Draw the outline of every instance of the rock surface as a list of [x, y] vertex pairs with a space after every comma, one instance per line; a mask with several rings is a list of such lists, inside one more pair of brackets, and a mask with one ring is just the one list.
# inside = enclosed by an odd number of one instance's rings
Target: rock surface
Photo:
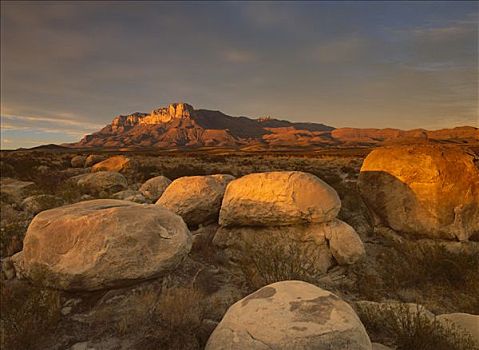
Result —
[[85, 163], [86, 157], [81, 155], [77, 155], [71, 159], [71, 166], [74, 168], [80, 168], [84, 167]]
[[105, 156], [101, 155], [94, 154], [90, 154], [86, 159], [84, 165], [86, 167], [91, 167], [96, 164], [104, 160], [105, 160]]
[[249, 295], [231, 306], [209, 339], [205, 350], [226, 349], [330, 349], [371, 350], [371, 343], [364, 327], [356, 314], [349, 305], [333, 294], [320, 288], [302, 281], [283, 281], [268, 285]]
[[219, 221], [221, 226], [261, 226], [301, 224], [311, 222], [325, 222], [334, 219], [340, 210], [341, 202], [335, 190], [319, 178], [311, 174], [295, 171], [256, 173], [244, 176], [231, 182], [227, 187], [221, 207]]
[[35, 195], [25, 198], [21, 204], [21, 208], [25, 211], [29, 212], [33, 214], [37, 214], [42, 211], [53, 208], [58, 207], [64, 204], [63, 199], [56, 196], [43, 194], [41, 195]]
[[139, 203], [147, 203], [147, 201], [145, 197], [138, 191], [132, 190], [125, 190], [113, 194], [111, 197], [113, 199], [124, 200]]
[[437, 320], [447, 326], [450, 322], [456, 327], [468, 333], [473, 339], [479, 348], [479, 315], [475, 315], [464, 313], [452, 313], [450, 314], [444, 314], [437, 316]]
[[166, 189], [171, 183], [171, 180], [164, 176], [157, 176], [147, 180], [146, 182], [142, 184], [139, 190], [143, 195], [146, 198], [154, 202], [158, 200]]
[[120, 155], [111, 157], [92, 166], [92, 172], [106, 171], [117, 172], [125, 172], [133, 167], [133, 162], [128, 158], [124, 156]]
[[479, 238], [479, 171], [474, 154], [459, 147], [427, 144], [423, 145], [392, 146], [373, 150], [364, 161], [359, 178], [359, 188], [362, 196], [368, 206], [383, 223], [397, 231], [434, 238], [466, 240]]
[[2, 177], [0, 180], [0, 192], [4, 201], [15, 204], [20, 205], [23, 199], [27, 197], [30, 192], [35, 188], [35, 183], [27, 181], [22, 181], [11, 178]]
[[257, 258], [263, 256], [267, 259], [297, 259], [301, 258], [305, 265], [307, 272], [311, 272], [316, 271], [320, 273], [325, 273], [334, 263], [332, 254], [328, 246], [324, 233], [323, 227], [319, 224], [315, 225], [278, 226], [260, 227], [253, 227], [249, 226], [239, 227], [220, 227], [217, 231], [213, 239], [213, 244], [223, 249], [231, 260], [237, 261], [250, 256]]
[[126, 189], [128, 185], [126, 178], [122, 174], [115, 172], [105, 171], [101, 171], [96, 173], [84, 174], [79, 176], [72, 179], [80, 188], [84, 193], [89, 194], [97, 195], [103, 192], [108, 193], [114, 193]]
[[298, 250], [297, 254], [306, 262], [314, 264], [315, 268], [324, 273], [334, 264], [333, 257], [339, 265], [347, 265], [355, 263], [365, 255], [364, 246], [359, 236], [352, 227], [337, 219], [336, 219], [330, 222], [315, 224], [284, 226], [254, 227], [249, 226], [235, 227], [220, 227], [213, 238], [213, 244], [227, 250], [230, 256], [234, 259], [240, 258], [250, 253], [256, 249], [262, 249], [266, 255], [273, 249], [291, 253], [291, 249]]
[[184, 259], [191, 247], [191, 235], [182, 219], [170, 211], [155, 205], [143, 205], [117, 200], [92, 200], [41, 212], [32, 220], [25, 237], [20, 270], [27, 278], [49, 287], [67, 290], [94, 290], [120, 286], [155, 277], [172, 270]]
[[217, 219], [220, 209], [221, 203], [227, 184], [235, 178], [231, 175], [217, 174], [217, 175], [181, 177], [173, 181], [166, 189], [156, 204], [164, 207], [174, 212], [182, 217], [188, 225], [195, 226], [195, 225], [211, 223]]
[[329, 247], [338, 264], [343, 265], [349, 265], [355, 263], [365, 255], [365, 248], [359, 236], [354, 229], [354, 228], [338, 219], [323, 224], [322, 227], [323, 228], [325, 237], [329, 244]]

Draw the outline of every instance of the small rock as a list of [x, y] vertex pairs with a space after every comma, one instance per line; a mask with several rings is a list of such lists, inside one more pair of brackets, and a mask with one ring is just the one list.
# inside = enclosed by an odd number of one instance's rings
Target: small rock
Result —
[[71, 166], [74, 168], [83, 168], [85, 163], [86, 157], [81, 155], [77, 155], [71, 159]]
[[147, 180], [140, 188], [139, 190], [143, 195], [146, 198], [152, 201], [152, 202], [156, 202], [161, 196], [166, 189], [171, 183], [171, 180], [164, 176], [157, 176]]
[[23, 200], [21, 204], [21, 208], [25, 211], [29, 212], [35, 215], [42, 211], [57, 207], [63, 205], [64, 203], [63, 199], [52, 195], [42, 194], [40, 195], [36, 195], [28, 197]]
[[104, 160], [105, 160], [106, 157], [101, 155], [98, 155], [92, 154], [88, 156], [85, 161], [84, 167], [91, 167], [96, 164]]
[[132, 160], [124, 156], [120, 155], [118, 156], [114, 156], [93, 165], [91, 171], [94, 172], [106, 171], [113, 172], [121, 172], [123, 173], [133, 168], [135, 164]]
[[72, 309], [73, 308], [69, 306], [68, 307], [64, 307], [61, 309], [61, 313], [64, 317], [65, 316], [71, 313]]

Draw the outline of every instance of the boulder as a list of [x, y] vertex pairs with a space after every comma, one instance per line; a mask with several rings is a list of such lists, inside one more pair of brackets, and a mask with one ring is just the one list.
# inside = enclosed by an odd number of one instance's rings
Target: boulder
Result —
[[22, 274], [34, 282], [49, 287], [66, 290], [93, 290], [118, 287], [159, 276], [172, 270], [184, 259], [191, 247], [191, 235], [181, 217], [163, 208], [153, 205], [142, 205], [126, 201], [114, 200], [91, 200], [41, 212], [32, 221], [26, 233], [21, 259]]
[[35, 183], [27, 181], [22, 181], [11, 178], [2, 177], [0, 180], [0, 191], [1, 197], [4, 202], [20, 205], [24, 198], [25, 198], [33, 191], [35, 187]]
[[74, 168], [83, 168], [85, 164], [86, 157], [81, 155], [76, 155], [78, 156], [74, 156], [71, 160], [71, 166]]
[[157, 176], [147, 180], [146, 182], [142, 184], [139, 190], [143, 195], [146, 198], [154, 202], [158, 200], [166, 189], [171, 183], [171, 180], [164, 176]]
[[35, 195], [28, 197], [21, 202], [21, 208], [26, 211], [35, 215], [42, 211], [60, 206], [62, 206], [64, 203], [63, 199], [56, 196], [43, 194], [41, 195]]
[[206, 346], [205, 350], [228, 349], [262, 349], [332, 349], [371, 350], [371, 343], [364, 327], [356, 314], [350, 306], [334, 294], [308, 283], [301, 281], [281, 281], [264, 287], [237, 302], [230, 307], [219, 324], [211, 335]]
[[364, 245], [358, 235], [351, 226], [335, 218], [332, 222], [289, 226], [278, 226], [256, 227], [247, 226], [239, 227], [220, 227], [213, 238], [213, 243], [217, 246], [226, 250], [228, 256], [233, 260], [238, 260], [253, 253], [267, 258], [271, 253], [271, 258], [277, 255], [283, 258], [287, 255], [291, 258], [296, 260], [301, 258], [305, 264], [318, 271], [324, 273], [335, 264], [334, 260], [341, 265], [348, 265], [356, 262], [365, 255]]
[[255, 173], [240, 178], [231, 182], [227, 187], [223, 200], [220, 213], [219, 221], [222, 226], [254, 226], [287, 225], [300, 224], [312, 222], [316, 223], [329, 221], [335, 218], [340, 210], [341, 202], [335, 190], [316, 176], [307, 173], [294, 171]]
[[130, 159], [124, 156], [120, 155], [111, 157], [92, 166], [92, 172], [106, 171], [115, 172], [121, 172], [123, 173], [134, 168], [134, 162]]
[[325, 237], [328, 242], [331, 252], [338, 264], [343, 265], [349, 265], [354, 263], [365, 256], [365, 248], [359, 236], [354, 229], [354, 228], [338, 219], [335, 219], [321, 225], [324, 232]]
[[86, 159], [84, 165], [84, 167], [91, 167], [96, 164], [104, 160], [105, 160], [106, 157], [102, 155], [90, 154]]
[[479, 315], [475, 315], [464, 313], [452, 313], [450, 314], [444, 314], [437, 316], [437, 320], [447, 327], [452, 324], [454, 326], [458, 329], [470, 335], [473, 340], [479, 348]]
[[321, 228], [314, 225], [296, 225], [298, 226], [240, 227], [219, 227], [213, 239], [213, 244], [223, 249], [229, 259], [233, 261], [240, 261], [242, 265], [249, 263], [251, 258], [254, 262], [258, 262], [267, 269], [272, 265], [288, 264], [290, 259], [299, 265], [290, 272], [303, 272], [307, 274], [325, 273], [334, 263], [333, 257]]
[[108, 193], [114, 193], [126, 189], [128, 185], [126, 178], [121, 174], [116, 172], [104, 171], [99, 172], [80, 175], [71, 179], [79, 186], [83, 193], [87, 194], [98, 195], [103, 192]]
[[186, 223], [191, 226], [210, 223], [217, 220], [226, 185], [235, 178], [231, 175], [217, 174], [219, 175], [195, 176], [182, 177], [175, 180], [169, 185], [156, 203], [170, 210], [183, 217]]
[[462, 147], [431, 144], [382, 147], [374, 150], [364, 159], [358, 182], [360, 193], [367, 205], [381, 222], [396, 231], [433, 238], [466, 240], [479, 238], [479, 173], [476, 156]]
[[125, 190], [113, 194], [111, 197], [112, 199], [116, 199], [130, 201], [138, 203], [146, 203], [147, 201], [143, 195], [138, 191], [132, 190]]

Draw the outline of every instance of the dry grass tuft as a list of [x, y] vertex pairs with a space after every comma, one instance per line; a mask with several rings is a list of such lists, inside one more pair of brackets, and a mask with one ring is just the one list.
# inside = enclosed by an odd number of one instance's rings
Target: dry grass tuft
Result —
[[265, 237], [252, 243], [245, 243], [244, 253], [240, 262], [240, 266], [251, 291], [256, 290], [266, 285], [277, 282], [287, 280], [299, 280], [314, 283], [324, 274], [320, 269], [319, 256], [317, 252], [317, 247], [314, 243], [307, 244], [303, 242], [294, 241], [287, 237], [276, 236], [274, 237]]
[[464, 248], [451, 250], [439, 243], [421, 243], [405, 241], [401, 242], [391, 242], [387, 252], [378, 255], [377, 260], [372, 270], [370, 262], [365, 262], [351, 266], [351, 271], [357, 280], [355, 292], [365, 299], [370, 300], [377, 300], [394, 297], [401, 290], [412, 290], [417, 292], [416, 301], [429, 307], [439, 303], [444, 305], [449, 304], [454, 311], [478, 314], [479, 310], [479, 283], [477, 276], [479, 272], [479, 251], [473, 252]]
[[380, 337], [381, 342], [386, 339], [395, 344], [398, 350], [409, 350], [413, 349], [430, 350], [477, 350], [479, 349], [470, 335], [451, 325], [446, 325], [426, 315], [418, 306], [416, 310], [412, 310], [406, 305], [402, 304], [397, 306], [381, 307], [370, 305], [357, 306], [359, 316], [373, 341]]
[[1, 342], [1, 348], [6, 350], [23, 349], [21, 350], [40, 349], [42, 343], [47, 337], [51, 337], [57, 326], [61, 316], [60, 311], [60, 296], [58, 292], [51, 290], [36, 288], [28, 284], [15, 281], [15, 283], [7, 283], [2, 282], [1, 289], [1, 311], [0, 320]]

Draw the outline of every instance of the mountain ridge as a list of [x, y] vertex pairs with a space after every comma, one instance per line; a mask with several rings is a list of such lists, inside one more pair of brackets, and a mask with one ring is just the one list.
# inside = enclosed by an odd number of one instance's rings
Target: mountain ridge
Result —
[[423, 129], [405, 130], [389, 128], [383, 129], [335, 128], [321, 123], [293, 122], [268, 117], [255, 119], [243, 116], [235, 117], [216, 110], [196, 109], [186, 103], [181, 102], [155, 109], [149, 113], [136, 112], [131, 114], [117, 116], [107, 125], [99, 131], [86, 136], [77, 143], [68, 144], [69, 147], [78, 148], [100, 147], [107, 148], [156, 148], [161, 149], [182, 148], [219, 147], [241, 148], [255, 145], [266, 148], [283, 147], [319, 147], [356, 145], [363, 146], [380, 144], [387, 142], [407, 139], [455, 142], [475, 142], [479, 140], [479, 128], [467, 126], [433, 131]]

